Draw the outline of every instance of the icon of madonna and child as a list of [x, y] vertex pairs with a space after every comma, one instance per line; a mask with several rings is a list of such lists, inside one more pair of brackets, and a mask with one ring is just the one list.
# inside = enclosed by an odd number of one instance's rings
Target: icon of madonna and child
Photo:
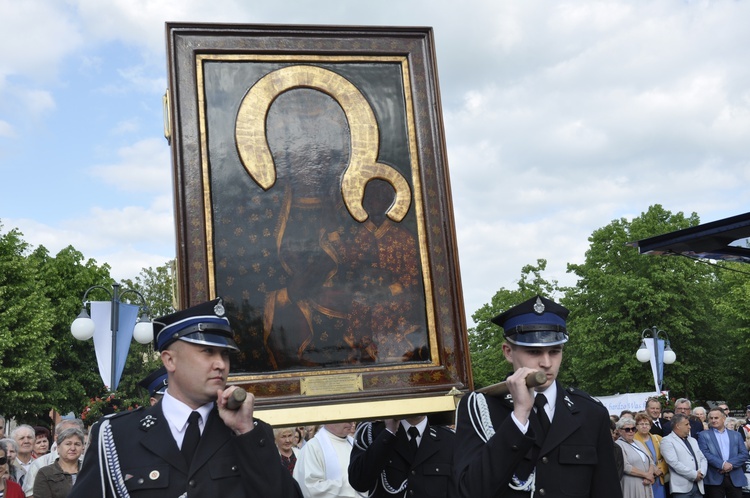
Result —
[[211, 180], [216, 293], [223, 297], [241, 350], [238, 369], [248, 373], [286, 371], [319, 367], [330, 368], [427, 362], [431, 361], [425, 291], [425, 261], [420, 247], [412, 184], [405, 179], [412, 176], [405, 104], [368, 100], [344, 75], [316, 66], [288, 66], [259, 79], [242, 98], [238, 108], [235, 130], [238, 158], [214, 161]]

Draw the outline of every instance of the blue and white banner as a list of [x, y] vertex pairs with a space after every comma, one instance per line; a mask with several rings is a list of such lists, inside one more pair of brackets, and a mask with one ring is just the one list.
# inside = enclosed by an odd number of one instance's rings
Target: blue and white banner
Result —
[[656, 363], [655, 346], [655, 342], [654, 338], [645, 338], [643, 339], [650, 354], [650, 362], [654, 379], [655, 391], [659, 391], [660, 388], [659, 383], [659, 379], [663, 378], [663, 370], [664, 362], [663, 362], [665, 347], [665, 342], [662, 338], [658, 340], [658, 350], [659, 352], [658, 357], [662, 360], [658, 366]]
[[116, 351], [117, 355], [114, 379], [112, 379], [112, 332], [111, 323], [112, 301], [95, 301], [90, 303], [91, 318], [95, 324], [94, 341], [95, 349], [100, 375], [104, 384], [113, 392], [117, 389], [125, 364], [133, 334], [134, 328], [138, 318], [139, 306], [123, 303], [119, 303], [119, 321], [116, 342]]

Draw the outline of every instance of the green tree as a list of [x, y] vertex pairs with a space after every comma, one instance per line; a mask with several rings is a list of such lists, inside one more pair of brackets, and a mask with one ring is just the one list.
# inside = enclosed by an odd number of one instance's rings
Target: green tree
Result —
[[557, 280], [547, 281], [541, 275], [546, 270], [547, 261], [543, 259], [538, 259], [536, 265], [527, 265], [522, 268], [517, 290], [509, 290], [502, 288], [494, 295], [490, 303], [484, 305], [471, 316], [477, 325], [469, 329], [469, 344], [473, 376], [475, 388], [479, 388], [499, 382], [511, 372], [512, 366], [505, 361], [501, 347], [504, 340], [502, 328], [492, 323], [491, 319], [495, 316], [520, 303], [538, 294], [554, 299], [555, 293], [559, 290]]
[[718, 398], [727, 401], [731, 407], [743, 406], [747, 401], [747, 384], [750, 377], [750, 363], [747, 359], [750, 355], [750, 265], [743, 263], [725, 262], [719, 265], [718, 277], [720, 290], [717, 294], [716, 307], [720, 322], [717, 328], [726, 333], [726, 339], [716, 346], [721, 348], [722, 362], [727, 368], [726, 376], [716, 377], [712, 375], [722, 396]]
[[575, 287], [568, 289], [562, 303], [572, 311], [567, 326], [572, 332], [566, 351], [561, 377], [564, 383], [576, 385], [596, 395], [603, 395], [621, 392], [640, 392], [653, 389], [651, 369], [636, 360], [635, 353], [639, 345], [641, 331], [652, 326], [666, 331], [677, 354], [677, 363], [665, 367], [665, 389], [670, 389], [673, 395], [702, 399], [717, 399], [713, 381], [719, 372], [714, 367], [719, 359], [713, 343], [721, 334], [717, 329], [712, 298], [716, 291], [716, 279], [712, 268], [683, 257], [643, 256], [627, 243], [697, 225], [700, 221], [695, 213], [687, 217], [681, 213], [673, 214], [657, 204], [630, 222], [623, 218], [593, 232], [589, 240], [591, 244], [583, 264], [568, 264], [568, 271], [574, 273], [579, 279]]
[[[109, 288], [113, 282], [108, 264], [98, 265], [94, 259], [85, 260], [83, 254], [71, 246], [62, 250], [53, 257], [43, 245], [33, 250], [16, 228], [4, 234], [0, 233], [0, 369], [0, 410], [4, 415], [17, 418], [19, 422], [33, 423], [45, 419], [51, 408], [63, 413], [72, 411], [78, 415], [89, 399], [102, 394], [104, 387], [100, 377], [92, 341], [77, 341], [70, 332], [70, 325], [81, 310], [81, 299], [88, 288], [99, 285]], [[172, 313], [173, 261], [159, 267], [143, 269], [134, 280], [124, 280], [121, 287], [138, 291], [145, 297], [152, 318]], [[161, 364], [151, 345], [141, 345], [133, 342], [118, 392], [128, 399], [147, 398], [146, 393], [136, 385], [145, 375]], [[87, 298], [107, 300], [112, 297], [100, 289], [93, 289]], [[134, 293], [126, 293], [122, 301], [137, 303]]]
[[55, 311], [45, 293], [36, 267], [27, 263], [28, 244], [23, 241], [18, 230], [14, 229], [0, 236], [0, 408], [6, 417], [15, 417], [20, 421], [34, 421], [36, 413], [44, 413], [49, 407], [45, 386], [53, 379], [51, 359], [48, 349], [52, 341], [48, 332], [55, 318]]

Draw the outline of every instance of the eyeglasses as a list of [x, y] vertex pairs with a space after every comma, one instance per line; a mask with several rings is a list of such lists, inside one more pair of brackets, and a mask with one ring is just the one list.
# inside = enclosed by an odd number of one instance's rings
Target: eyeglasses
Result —
[[8, 461], [8, 457], [6, 456], [2, 457], [0, 457], [0, 465], [5, 465]]
[[635, 432], [636, 430], [636, 428], [634, 427], [628, 427], [620, 429], [625, 432]]

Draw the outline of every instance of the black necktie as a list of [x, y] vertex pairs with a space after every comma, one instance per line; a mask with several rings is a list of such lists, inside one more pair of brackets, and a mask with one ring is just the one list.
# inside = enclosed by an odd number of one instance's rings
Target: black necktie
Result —
[[416, 454], [418, 447], [417, 439], [419, 436], [419, 430], [415, 426], [411, 426], [407, 431], [410, 437], [409, 444], [413, 455], [417, 455]]
[[534, 405], [536, 409], [537, 415], [543, 430], [543, 436], [546, 436], [549, 430], [551, 423], [544, 408], [547, 403], [547, 400], [544, 394], [538, 393], [535, 397], [534, 401]]
[[698, 460], [694, 451], [688, 439], [686, 438], [681, 438], [687, 447], [693, 457], [695, 468], [697, 471], [699, 469], [698, 464]]
[[199, 412], [193, 410], [188, 419], [188, 424], [183, 441], [181, 452], [185, 458], [188, 467], [190, 467], [192, 460], [198, 446], [201, 434], [199, 426], [200, 416]]

